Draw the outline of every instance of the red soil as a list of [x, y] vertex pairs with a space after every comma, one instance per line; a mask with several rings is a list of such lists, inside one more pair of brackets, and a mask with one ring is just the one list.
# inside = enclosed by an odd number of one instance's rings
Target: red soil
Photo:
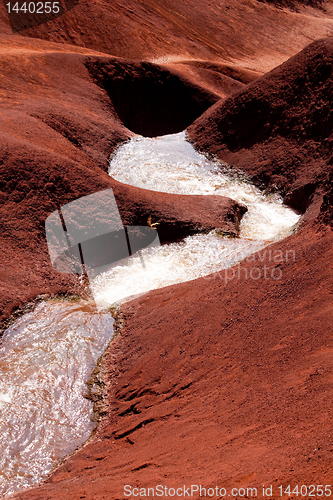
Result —
[[326, 11], [302, 7], [298, 13], [287, 9], [278, 9], [272, 5], [254, 0], [219, 0], [205, 1], [189, 0], [180, 2], [173, 0], [127, 0], [123, 2], [111, 0], [81, 0], [73, 9], [63, 16], [48, 23], [22, 32], [26, 36], [87, 47], [115, 56], [152, 61], [167, 57], [184, 60], [192, 59], [208, 61], [229, 61], [264, 73], [300, 50], [312, 40], [327, 36], [333, 29], [332, 6], [329, 1], [324, 4]]
[[[325, 4], [326, 11], [299, 6], [298, 12], [251, 0], [185, 2], [128, 0], [125, 4], [83, 0], [63, 17], [13, 36], [2, 3], [0, 9], [0, 79], [1, 257], [1, 320], [39, 294], [80, 290], [77, 278], [56, 273], [49, 264], [44, 231], [44, 219], [59, 206], [87, 194], [116, 185], [106, 174], [108, 159], [115, 146], [132, 135], [116, 114], [129, 111], [91, 67], [92, 60], [111, 80], [120, 76], [119, 67], [137, 76], [140, 89], [145, 89], [142, 59], [149, 60], [154, 86], [171, 79], [190, 102], [177, 116], [186, 123], [189, 108], [233, 94], [225, 103], [218, 103], [189, 129], [197, 144], [225, 157], [265, 185], [281, 187], [290, 202], [306, 211], [301, 232], [271, 247], [272, 253], [242, 265], [247, 269], [266, 266], [282, 279], [244, 279], [245, 271], [227, 284], [214, 276], [152, 292], [124, 306], [122, 313], [123, 329], [105, 356], [104, 375], [106, 390], [103, 421], [92, 442], [64, 463], [42, 487], [16, 494], [16, 498], [98, 499], [123, 498], [123, 484], [146, 486], [196, 484], [231, 487], [271, 484], [277, 485], [331, 483], [332, 451], [331, 421], [332, 343], [332, 177], [330, 163], [332, 80], [327, 68], [331, 65], [332, 41], [319, 42], [272, 73], [253, 83], [253, 79], [299, 51], [310, 41], [326, 36], [333, 28], [330, 3]], [[124, 215], [132, 213], [126, 190], [143, 202], [142, 218], [162, 211], [154, 194], [155, 209], [146, 193], [124, 186], [118, 191]], [[254, 128], [251, 116], [261, 110], [265, 120]], [[141, 111], [148, 95], [137, 95], [133, 102]], [[149, 134], [161, 126], [152, 112]], [[276, 250], [282, 251], [282, 262], [270, 259]], [[200, 223], [203, 213], [192, 213], [192, 223]], [[222, 117], [229, 119], [229, 130], [223, 131]], [[188, 208], [182, 203], [176, 203], [178, 212]], [[137, 60], [117, 60], [105, 54]], [[145, 124], [138, 111], [137, 126]], [[295, 261], [286, 255], [294, 249]]]
[[333, 95], [333, 37], [314, 43], [276, 69], [260, 78], [226, 100], [218, 103], [201, 116], [188, 130], [189, 137], [198, 147], [221, 158], [248, 173], [257, 184], [281, 191], [285, 194], [285, 202], [303, 212], [309, 207], [310, 202], [319, 201], [320, 196], [332, 186], [329, 177], [332, 172], [333, 116], [331, 106]]
[[1, 56], [1, 70], [3, 74], [1, 81], [0, 151], [1, 179], [0, 191], [1, 201], [1, 281], [0, 318], [5, 319], [13, 310], [42, 293], [73, 291], [78, 290], [77, 280], [69, 275], [62, 275], [53, 271], [49, 260], [45, 238], [44, 222], [49, 214], [61, 205], [78, 197], [110, 186], [110, 179], [101, 167], [105, 168], [108, 154], [120, 140], [126, 139], [130, 134], [106, 105], [107, 96], [90, 81], [89, 75], [83, 63], [86, 56], [79, 54], [69, 54], [59, 46], [48, 46], [50, 53], [46, 52], [46, 44], [41, 42], [39, 49], [34, 50], [34, 44], [21, 47], [17, 36], [12, 43], [7, 46]]
[[[228, 488], [257, 487], [261, 498], [262, 485], [274, 485], [274, 499], [278, 498], [278, 484], [331, 484], [332, 454], [331, 395], [333, 342], [331, 331], [333, 317], [332, 296], [332, 273], [327, 271], [327, 263], [333, 259], [333, 235], [331, 231], [319, 232], [308, 225], [301, 233], [271, 247], [271, 254], [257, 256], [256, 262], [243, 262], [239, 280], [237, 269], [234, 279], [226, 284], [224, 274], [151, 292], [121, 308], [124, 324], [120, 336], [114, 341], [105, 357], [104, 370], [107, 392], [103, 413], [105, 417], [93, 441], [67, 460], [42, 487], [13, 496], [22, 499], [74, 499], [85, 498], [91, 500], [124, 498], [124, 486], [155, 487], [160, 484], [172, 487], [195, 484]], [[245, 279], [245, 268], [249, 274], [252, 267], [261, 268], [262, 276], [259, 280]], [[263, 265], [267, 266], [267, 280], [263, 275]], [[272, 269], [278, 279], [271, 278]]]

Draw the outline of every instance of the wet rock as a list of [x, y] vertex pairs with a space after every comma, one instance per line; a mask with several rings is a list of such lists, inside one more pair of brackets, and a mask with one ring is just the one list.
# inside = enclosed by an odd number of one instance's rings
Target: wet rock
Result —
[[238, 236], [240, 220], [248, 208], [229, 198], [220, 196], [206, 196], [180, 195], [155, 192], [138, 188], [124, 184], [112, 179], [111, 183], [124, 225], [152, 225], [157, 230], [161, 242], [171, 242], [197, 232], [207, 232], [216, 229], [233, 237]]

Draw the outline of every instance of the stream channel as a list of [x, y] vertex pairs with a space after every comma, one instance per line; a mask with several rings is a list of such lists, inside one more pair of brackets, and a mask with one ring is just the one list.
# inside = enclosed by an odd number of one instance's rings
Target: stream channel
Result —
[[115, 263], [89, 283], [95, 301], [80, 301], [50, 300], [39, 304], [33, 311], [22, 316], [5, 331], [0, 346], [0, 496], [35, 485], [44, 479], [61, 460], [73, 452], [88, 439], [95, 426], [92, 402], [86, 398], [88, 381], [99, 357], [103, 354], [113, 336], [113, 319], [107, 308], [151, 290], [190, 280], [226, 269], [270, 244], [292, 234], [300, 216], [284, 205], [278, 195], [265, 196], [243, 176], [230, 171], [224, 163], [210, 160], [195, 150], [182, 133], [154, 138], [135, 137], [117, 149], [111, 160], [109, 174], [120, 182], [151, 190], [176, 194], [215, 195], [227, 196], [247, 206], [248, 211], [242, 219], [239, 238], [222, 237], [214, 232], [187, 237], [181, 242], [147, 248], [134, 255]]

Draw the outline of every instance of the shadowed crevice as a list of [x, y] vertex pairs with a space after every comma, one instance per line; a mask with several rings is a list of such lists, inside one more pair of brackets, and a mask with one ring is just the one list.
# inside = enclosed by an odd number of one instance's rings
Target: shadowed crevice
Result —
[[148, 62], [137, 62], [126, 60], [116, 60], [109, 58], [89, 58], [86, 63], [89, 72], [99, 86], [106, 90], [112, 102], [114, 108], [120, 119], [127, 128], [138, 134], [149, 137], [175, 133], [182, 131], [219, 99], [217, 95], [193, 84], [178, 73]]

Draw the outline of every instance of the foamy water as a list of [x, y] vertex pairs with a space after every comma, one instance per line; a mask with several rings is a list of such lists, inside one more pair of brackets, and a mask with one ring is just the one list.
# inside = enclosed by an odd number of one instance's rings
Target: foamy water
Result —
[[118, 149], [110, 164], [110, 175], [122, 182], [147, 189], [172, 193], [228, 196], [246, 205], [248, 210], [241, 223], [240, 238], [232, 239], [219, 236], [214, 232], [188, 237], [183, 242], [148, 248], [113, 265], [90, 283], [98, 309], [85, 302], [74, 303], [49, 301], [41, 304], [32, 312], [23, 316], [5, 332], [0, 347], [0, 494], [4, 495], [35, 484], [42, 480], [61, 459], [71, 453], [88, 438], [94, 426], [92, 403], [83, 396], [87, 393], [86, 382], [113, 335], [113, 321], [111, 315], [101, 308], [157, 288], [194, 279], [229, 267], [272, 242], [290, 234], [299, 217], [276, 197], [265, 197], [243, 177], [230, 172], [227, 167], [219, 162], [210, 161], [196, 151], [185, 139], [185, 134], [181, 133], [153, 139], [136, 137]]
[[109, 312], [97, 312], [94, 304], [49, 301], [38, 305], [35, 311], [24, 315], [6, 330], [0, 346], [0, 494], [4, 495], [35, 484], [48, 475], [54, 465], [61, 459], [72, 452], [89, 437], [94, 427], [92, 402], [84, 397], [87, 393], [86, 383], [89, 379], [98, 359], [104, 352], [113, 334], [113, 320]]
[[198, 278], [231, 266], [268, 245], [291, 234], [300, 216], [284, 204], [278, 195], [265, 196], [242, 175], [233, 173], [224, 163], [209, 160], [193, 148], [182, 133], [155, 138], [136, 137], [118, 148], [110, 164], [109, 174], [118, 181], [141, 188], [174, 194], [213, 195], [227, 196], [247, 206], [248, 210], [241, 222], [239, 238], [233, 239], [219, 236], [213, 231], [207, 235], [197, 235], [186, 238], [183, 242], [144, 249], [139, 254], [118, 263], [92, 281], [92, 288], [96, 302], [103, 307], [150, 290]]
[[195, 150], [191, 144], [186, 140], [185, 132], [154, 138], [134, 137], [130, 141], [119, 147], [110, 164], [109, 174], [118, 181], [141, 188], [173, 194], [204, 195], [219, 195], [231, 198], [247, 206], [248, 211], [242, 219], [240, 237], [251, 239], [270, 240], [283, 238], [290, 233], [290, 229], [297, 223], [299, 216], [287, 206], [283, 205], [281, 197], [277, 195], [264, 196], [259, 189], [246, 180], [245, 176], [234, 172], [223, 162], [210, 160]]

